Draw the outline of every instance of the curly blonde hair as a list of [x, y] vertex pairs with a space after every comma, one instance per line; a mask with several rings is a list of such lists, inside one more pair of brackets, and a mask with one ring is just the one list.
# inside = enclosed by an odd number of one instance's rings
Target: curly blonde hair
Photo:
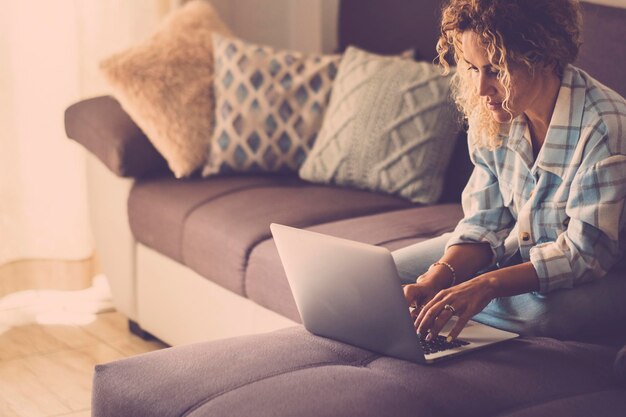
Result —
[[[577, 0], [451, 0], [444, 6], [442, 14], [441, 33], [437, 44], [438, 60], [445, 73], [449, 72], [451, 64], [447, 58], [451, 52], [456, 65], [463, 59], [461, 44], [462, 33], [466, 31], [475, 32], [485, 47], [490, 64], [498, 71], [497, 78], [506, 92], [502, 107], [512, 116], [510, 107], [511, 83], [511, 67], [517, 64], [525, 67], [532, 73], [537, 64], [553, 65], [560, 76], [565, 67], [576, 59], [581, 42], [580, 37], [581, 16]], [[487, 147], [493, 149], [501, 145], [501, 139], [498, 134], [501, 126], [494, 120], [481, 100], [476, 87], [469, 78], [469, 71], [457, 70], [453, 76], [453, 90], [456, 103], [469, 122], [469, 133], [474, 145]]]

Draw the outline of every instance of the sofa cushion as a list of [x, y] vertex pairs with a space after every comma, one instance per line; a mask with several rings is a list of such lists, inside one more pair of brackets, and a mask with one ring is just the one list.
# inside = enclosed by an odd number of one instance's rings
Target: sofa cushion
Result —
[[[462, 208], [456, 204], [415, 207], [331, 222], [308, 227], [307, 229], [321, 233], [381, 246], [394, 250], [428, 238], [437, 236], [453, 229], [462, 216]], [[300, 318], [273, 240], [269, 239], [259, 244], [251, 252], [245, 277], [245, 284], [248, 298], [299, 323]]]
[[498, 417], [529, 417], [548, 416], [587, 417], [591, 416], [614, 417], [622, 417], [626, 408], [626, 391], [622, 388], [615, 388], [569, 396], [562, 398], [557, 398], [549, 400], [547, 402], [529, 406], [526, 408], [505, 413]]
[[389, 196], [361, 191], [308, 184], [293, 178], [289, 181], [278, 180], [272, 185], [252, 188], [241, 192], [233, 192], [198, 207], [190, 213], [183, 227], [182, 251], [185, 264], [197, 272], [224, 287], [247, 297], [247, 291], [244, 280], [250, 254], [254, 247], [270, 237], [269, 223], [279, 223], [299, 227], [304, 227], [336, 220], [408, 207], [409, 203], [401, 199]]
[[399, 198], [375, 193], [306, 183], [298, 178], [270, 174], [250, 176], [224, 176], [207, 179], [176, 180], [172, 178], [155, 179], [138, 181], [131, 191], [129, 199], [129, 218], [131, 230], [138, 241], [188, 266], [205, 277], [239, 294], [246, 295], [244, 276], [250, 253], [255, 246], [270, 237], [269, 224], [273, 222], [302, 227], [359, 216], [410, 207], [411, 203]]
[[215, 128], [207, 162], [202, 175], [229, 172], [296, 172], [312, 147], [322, 122], [340, 59], [339, 55], [309, 55], [293, 51], [276, 50], [272, 48], [253, 44], [237, 39], [213, 35], [215, 70], [214, 88], [216, 101]]
[[619, 350], [616, 356], [614, 364], [614, 372], [617, 378], [622, 384], [626, 385], [626, 345]]
[[[266, 187], [278, 184], [286, 185], [295, 182], [287, 178], [260, 176], [251, 176], [223, 177], [210, 180], [196, 178], [180, 180], [172, 178], [154, 178], [137, 181], [130, 192], [128, 203], [128, 209], [130, 228], [137, 241], [179, 262], [184, 263], [182, 249], [183, 229], [189, 215], [203, 205], [219, 200], [232, 193], [236, 193], [256, 187]], [[214, 241], [210, 240], [206, 244]]]
[[[553, 402], [576, 400], [578, 396], [596, 393], [603, 401], [599, 406], [600, 413], [583, 414], [569, 405], [563, 414], [557, 406], [551, 412], [520, 415], [619, 416], [626, 401], [625, 390], [617, 391], [610, 371], [616, 348], [542, 338], [517, 339], [430, 365], [420, 365], [379, 355], [335, 341], [312, 335], [299, 326], [276, 332], [171, 348], [96, 366], [93, 388], [93, 415], [103, 417], [127, 415], [140, 416], [230, 416], [301, 416], [359, 416], [482, 417], [499, 416]], [[615, 390], [623, 395], [611, 395]]]

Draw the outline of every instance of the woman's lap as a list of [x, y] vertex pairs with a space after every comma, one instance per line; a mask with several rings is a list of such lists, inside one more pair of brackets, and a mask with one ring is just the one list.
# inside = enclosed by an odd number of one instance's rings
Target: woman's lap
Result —
[[[560, 338], [585, 339], [587, 334], [600, 334], [607, 331], [617, 330], [616, 326], [626, 320], [626, 268], [612, 270], [605, 278], [570, 289], [557, 290], [546, 294], [526, 293], [511, 297], [503, 297], [494, 299], [473, 319], [479, 322], [527, 336], [544, 336]], [[424, 273], [432, 263], [437, 261], [443, 255], [448, 234], [425, 241], [392, 252], [402, 283], [413, 283], [416, 277]]]
[[626, 270], [614, 269], [601, 279], [569, 289], [557, 290], [546, 294], [530, 293], [494, 299], [483, 311], [474, 317], [476, 321], [528, 336], [548, 336], [563, 339], [572, 339], [585, 340], [591, 337], [617, 331], [626, 318], [626, 278]]

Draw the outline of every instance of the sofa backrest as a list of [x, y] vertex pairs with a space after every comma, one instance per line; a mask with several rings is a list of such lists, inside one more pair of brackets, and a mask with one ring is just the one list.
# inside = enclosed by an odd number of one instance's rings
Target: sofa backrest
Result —
[[[416, 59], [432, 61], [436, 56], [435, 47], [439, 32], [439, 25], [442, 0], [341, 0], [339, 12], [338, 43], [338, 50], [343, 51], [348, 45], [354, 45], [373, 52], [383, 54], [396, 54], [413, 48]], [[626, 97], [626, 79], [625, 75], [626, 61], [626, 49], [623, 44], [626, 37], [626, 8], [619, 8], [581, 2], [583, 17], [583, 44], [576, 65], [590, 73], [593, 77]], [[447, 172], [446, 183], [440, 202], [459, 201], [461, 191], [471, 172], [471, 165], [467, 153], [467, 146], [465, 138], [461, 136]]]
[[626, 97], [626, 50], [625, 46], [626, 34], [626, 7], [619, 8], [581, 2], [583, 17], [583, 43], [576, 65], [586, 71], [593, 77], [619, 93], [622, 97]]

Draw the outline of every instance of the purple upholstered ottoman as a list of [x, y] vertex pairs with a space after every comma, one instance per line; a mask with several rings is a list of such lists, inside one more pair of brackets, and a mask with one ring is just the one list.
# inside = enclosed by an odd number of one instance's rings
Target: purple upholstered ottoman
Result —
[[618, 348], [543, 338], [518, 339], [431, 365], [419, 365], [385, 357], [338, 342], [311, 335], [300, 326], [272, 333], [171, 348], [97, 366], [94, 379], [93, 417], [146, 416], [227, 416], [231, 417], [290, 416], [395, 416], [481, 416], [588, 416], [626, 416], [626, 387], [620, 385], [613, 368]]

